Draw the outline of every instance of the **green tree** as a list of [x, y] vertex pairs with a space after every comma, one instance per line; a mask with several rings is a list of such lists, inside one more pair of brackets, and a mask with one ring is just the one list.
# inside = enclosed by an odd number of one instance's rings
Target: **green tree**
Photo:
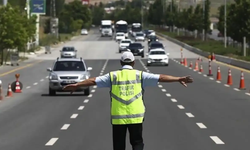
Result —
[[34, 20], [37, 18], [33, 17], [30, 17], [32, 18], [28, 19], [26, 14], [25, 14], [17, 7], [12, 7], [9, 3], [7, 6], [3, 7], [0, 8], [0, 20], [1, 24], [0, 25], [0, 49], [2, 53], [1, 56], [1, 64], [3, 64], [4, 56], [4, 50], [11, 49], [21, 48], [23, 49], [26, 45], [27, 42], [34, 37], [35, 29], [35, 24]]
[[[210, 0], [206, 0], [205, 2], [205, 6], [204, 21], [204, 26], [203, 27], [205, 31], [205, 35], [207, 35], [207, 34], [210, 29], [210, 23], [211, 25], [210, 18], [210, 7], [211, 3]], [[207, 39], [207, 36], [205, 36], [205, 39]]]

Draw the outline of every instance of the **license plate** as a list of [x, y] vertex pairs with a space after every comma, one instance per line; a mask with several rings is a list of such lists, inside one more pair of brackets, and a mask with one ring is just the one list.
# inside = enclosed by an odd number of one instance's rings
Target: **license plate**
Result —
[[67, 80], [63, 81], [63, 83], [74, 83], [74, 81], [70, 80]]
[[134, 53], [134, 55], [137, 55], [139, 53]]

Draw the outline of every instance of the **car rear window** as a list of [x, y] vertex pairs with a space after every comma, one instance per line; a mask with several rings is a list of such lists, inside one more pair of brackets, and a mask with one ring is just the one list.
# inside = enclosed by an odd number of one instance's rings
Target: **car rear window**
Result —
[[163, 51], [152, 51], [151, 50], [150, 55], [162, 55], [167, 54]]
[[85, 69], [84, 65], [82, 61], [57, 61], [54, 66], [53, 72], [54, 71], [85, 71]]
[[132, 43], [128, 46], [131, 47], [135, 47], [137, 48], [140, 47], [138, 48], [142, 47], [141, 43]]
[[73, 51], [76, 50], [72, 47], [63, 47], [62, 51]]

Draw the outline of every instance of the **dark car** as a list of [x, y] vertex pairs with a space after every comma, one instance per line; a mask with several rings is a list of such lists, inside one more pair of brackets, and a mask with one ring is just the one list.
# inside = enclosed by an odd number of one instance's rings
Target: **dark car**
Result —
[[153, 42], [151, 42], [148, 47], [148, 52], [152, 49], [160, 48], [165, 49], [164, 45], [162, 43], [155, 41]]
[[144, 58], [144, 45], [143, 47], [141, 43], [132, 43], [128, 46], [127, 50], [132, 52], [134, 55], [135, 56], [142, 56], [140, 57]]
[[157, 36], [152, 35], [148, 37], [148, 46], [151, 42], [158, 41], [160, 40], [158, 39]]

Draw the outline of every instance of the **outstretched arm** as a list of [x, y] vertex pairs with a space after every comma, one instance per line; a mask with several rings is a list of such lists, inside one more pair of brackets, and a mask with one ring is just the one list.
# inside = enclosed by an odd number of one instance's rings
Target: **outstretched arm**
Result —
[[92, 77], [94, 78], [90, 78], [88, 79], [83, 81], [76, 84], [77, 87], [83, 87], [96, 85], [96, 81], [95, 83], [96, 77]]
[[160, 74], [159, 80], [157, 81], [162, 82], [180, 82], [183, 86], [187, 87], [187, 83], [192, 83], [193, 81], [192, 77], [191, 79], [190, 76], [180, 77], [176, 77], [168, 75]]

